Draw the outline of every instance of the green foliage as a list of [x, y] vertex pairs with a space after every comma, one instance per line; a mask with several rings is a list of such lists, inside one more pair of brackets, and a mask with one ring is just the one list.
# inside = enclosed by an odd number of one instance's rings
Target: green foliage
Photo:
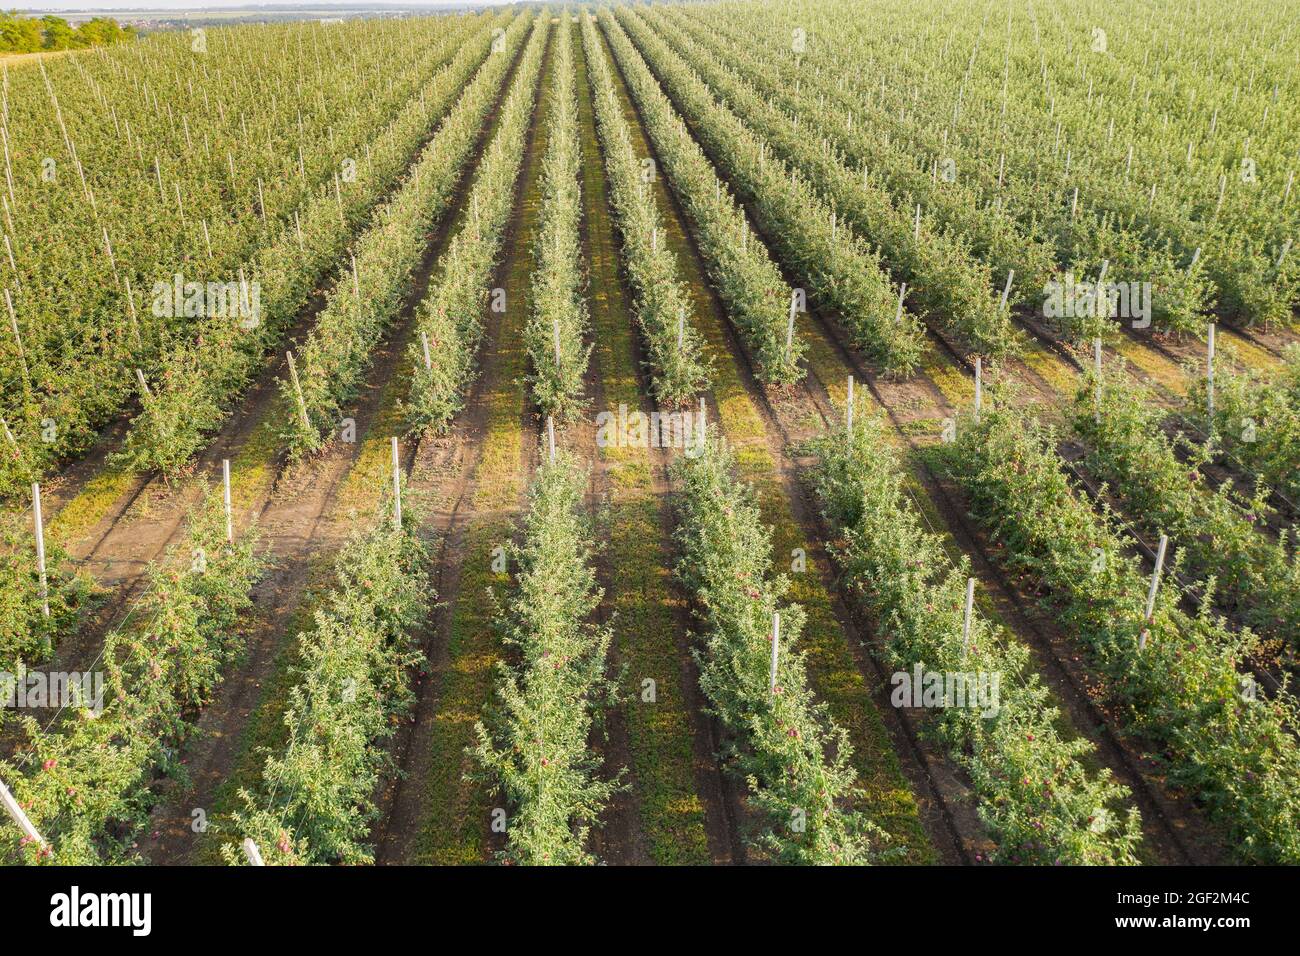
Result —
[[[748, 783], [749, 795], [763, 827], [754, 844], [783, 863], [848, 865], [870, 863], [881, 856], [885, 832], [850, 807], [857, 793], [847, 732], [828, 717], [825, 705], [816, 703], [809, 688], [803, 652], [797, 650], [805, 615], [798, 606], [780, 604], [790, 585], [786, 577], [772, 575], [770, 529], [762, 524], [752, 489], [733, 478], [734, 455], [714, 430], [701, 454], [676, 458], [672, 471], [680, 520], [676, 535], [682, 553], [677, 572], [696, 600], [704, 629], [697, 657], [702, 692], [729, 735], [728, 755]], [[769, 691], [774, 613], [780, 612], [780, 639], [775, 692]]]
[[1208, 582], [1208, 590], [1225, 600], [1256, 632], [1300, 647], [1300, 559], [1293, 534], [1286, 529], [1275, 542], [1262, 531], [1271, 513], [1264, 488], [1249, 502], [1234, 493], [1231, 482], [1224, 482], [1217, 491], [1208, 487], [1201, 473], [1214, 447], [1193, 444], [1180, 435], [1172, 440], [1163, 430], [1166, 414], [1149, 389], [1134, 385], [1122, 367], [1104, 376], [1098, 393], [1096, 380], [1083, 383], [1073, 411], [1073, 429], [1088, 447], [1087, 468], [1121, 498], [1125, 513], [1150, 536], [1168, 533], [1188, 569]]
[[[517, 181], [537, 96], [537, 87], [549, 22], [538, 18], [518, 66], [509, 93], [500, 109], [497, 129], [474, 174], [467, 202], [469, 212], [438, 263], [439, 275], [417, 308], [417, 332], [408, 349], [413, 372], [404, 410], [410, 431], [440, 433], [448, 429], [455, 414], [463, 407], [477, 369], [476, 354], [483, 332], [483, 307], [508, 308], [504, 300], [490, 302], [491, 282], [515, 198]], [[428, 342], [428, 361], [424, 353], [424, 341]]]
[[[341, 550], [335, 564], [336, 585], [315, 615], [313, 628], [298, 635], [301, 660], [284, 718], [289, 741], [266, 759], [258, 786], [240, 791], [243, 808], [235, 813], [233, 837], [254, 839], [267, 865], [372, 864], [374, 848], [365, 841], [376, 815], [375, 790], [382, 775], [391, 770], [391, 758], [384, 746], [415, 700], [410, 686], [412, 670], [425, 659], [414, 634], [433, 602], [427, 571], [428, 556], [414, 532], [419, 520], [404, 508], [402, 529], [394, 527], [390, 501], [381, 507], [377, 526], [360, 532]], [[221, 850], [228, 864], [247, 862], [237, 843], [225, 843]]]
[[933, 717], [928, 728], [969, 774], [979, 800], [979, 814], [998, 843], [992, 862], [1046, 865], [1059, 864], [1108, 865], [1135, 863], [1134, 850], [1141, 837], [1140, 821], [1126, 788], [1115, 783], [1108, 770], [1090, 774], [1084, 763], [1095, 749], [1085, 738], [1063, 739], [1056, 727], [1061, 718], [1034, 669], [1029, 650], [975, 609], [967, 647], [963, 651], [963, 621], [966, 583], [971, 573], [968, 559], [950, 560], [941, 537], [925, 530], [905, 490], [905, 479], [881, 417], [860, 418], [851, 437], [841, 432], [826, 433], [810, 444], [817, 461], [812, 478], [826, 520], [841, 540], [834, 546], [846, 584], [872, 621], [889, 666], [905, 673], [920, 665], [928, 672], [998, 675], [997, 712], [946, 706]]
[[[719, 62], [725, 61], [737, 78], [743, 78], [768, 103], [781, 109], [799, 130], [807, 126], [826, 140], [825, 151], [839, 154], [839, 160], [851, 171], [867, 170], [867, 178], [856, 198], [849, 198], [847, 177], [839, 189], [850, 201], [839, 207], [852, 216], [851, 206], [861, 204], [858, 215], [867, 215], [872, 227], [858, 225], [868, 237], [876, 227], [875, 215], [894, 220], [899, 213], [886, 210], [879, 200], [888, 194], [905, 216], [915, 216], [914, 203], [923, 206], [921, 233], [925, 240], [909, 251], [909, 237], [896, 232], [894, 241], [903, 266], [916, 256], [917, 279], [930, 268], [970, 273], [963, 263], [932, 261], [947, 252], [961, 257], [962, 246], [988, 268], [999, 289], [1010, 271], [1016, 276], [1008, 301], [1015, 306], [1036, 297], [1054, 272], [1053, 249], [1020, 228], [1000, 206], [983, 203], [979, 194], [966, 183], [962, 163], [953, 182], [936, 176], [933, 165], [918, 163], [918, 152], [890, 132], [900, 118], [848, 82], [867, 77], [824, 62], [820, 56], [826, 43], [814, 43], [803, 56], [791, 56], [791, 35], [778, 9], [734, 5], [701, 23], [700, 11], [674, 8], [675, 18], [702, 44], [712, 47]], [[934, 316], [939, 321], [968, 322], [956, 308], [948, 315]], [[924, 290], [908, 279], [918, 296], [940, 295], [943, 289]], [[932, 154], [938, 144], [924, 143], [925, 154]], [[829, 171], [827, 156], [817, 162]], [[801, 9], [795, 16], [807, 28]], [[886, 238], [877, 240], [885, 252]], [[897, 231], [897, 224], [883, 224]]]
[[532, 367], [530, 378], [534, 397], [543, 415], [562, 420], [577, 416], [583, 408], [584, 379], [592, 347], [583, 343], [590, 326], [584, 295], [583, 253], [579, 227], [582, 214], [582, 200], [579, 183], [580, 153], [571, 30], [563, 25], [555, 34], [552, 70], [554, 76], [546, 152], [542, 162], [542, 198], [539, 230], [534, 246], [534, 264], [530, 294], [532, 310], [523, 336]]
[[[332, 269], [348, 270], [347, 244], [370, 220], [373, 207], [393, 188], [488, 46], [493, 25], [508, 26], [516, 11], [412, 21], [358, 21], [337, 32], [306, 22], [209, 30], [207, 60], [184, 30], [154, 33], [145, 42], [115, 44], [88, 56], [51, 57], [8, 72], [6, 119], [13, 181], [0, 180], [10, 206], [3, 228], [14, 256], [0, 248], [0, 269], [10, 290], [23, 350], [13, 349], [6, 306], [0, 301], [5, 343], [0, 349], [0, 418], [15, 436], [0, 456], [0, 497], [23, 498], [30, 483], [92, 445], [106, 424], [128, 413], [135, 417], [123, 456], [131, 468], [177, 473], [237, 403], [295, 317], [304, 315]], [[262, 291], [260, 323], [252, 327], [222, 308], [175, 312], [166, 294], [177, 276], [205, 287], [257, 283]], [[135, 370], [143, 370], [152, 398], [142, 396]]]
[[[263, 366], [267, 350], [281, 343], [292, 321], [306, 308], [321, 279], [345, 256], [350, 238], [367, 226], [352, 246], [360, 268], [375, 254], [385, 235], [391, 236], [396, 197], [376, 210], [383, 195], [396, 185], [400, 193], [414, 191], [402, 175], [420, 143], [450, 112], [489, 50], [491, 35], [481, 28], [469, 44], [455, 31], [443, 42], [448, 55], [456, 49], [455, 58], [369, 144], [368, 170], [350, 189], [336, 193], [332, 180], [309, 199], [250, 263], [250, 281], [259, 283], [263, 292], [256, 324], [223, 317], [209, 320], [197, 336], [181, 338], [159, 358], [162, 375], [150, 395], [141, 397], [141, 410], [132, 423], [120, 459], [137, 471], [159, 470], [170, 475], [182, 469], [237, 403]], [[352, 290], [350, 263], [334, 275], [329, 301], [317, 322], [329, 326], [339, 311], [356, 307], [346, 301]], [[450, 157], [438, 158], [447, 168], [441, 176], [454, 178], [460, 169]], [[296, 397], [286, 386], [287, 407], [298, 425]], [[396, 274], [383, 282], [400, 285]], [[299, 370], [305, 378], [311, 371], [310, 365]]]
[[76, 627], [93, 597], [94, 586], [91, 580], [76, 569], [64, 549], [46, 537], [46, 558], [49, 616], [45, 616], [37, 564], [35, 534], [30, 512], [6, 511], [0, 514], [0, 671], [14, 675], [21, 664], [30, 666], [48, 659], [60, 639]]
[[683, 406], [708, 383], [711, 370], [700, 333], [688, 316], [689, 294], [681, 278], [679, 263], [669, 244], [651, 238], [667, 234], [651, 189], [631, 144], [630, 128], [624, 116], [607, 59], [592, 20], [585, 15], [582, 19], [583, 42], [592, 90], [594, 112], [609, 188], [610, 206], [622, 243], [622, 267], [632, 293], [637, 322], [647, 354], [652, 393], [657, 402], [667, 407]]
[[41, 20], [22, 16], [15, 11], [7, 13], [0, 10], [0, 52], [27, 53], [41, 51], [43, 43], [43, 26]]
[[92, 707], [70, 708], [59, 723], [25, 716], [21, 722], [24, 739], [9, 761], [0, 761], [0, 773], [51, 847], [52, 857], [24, 840], [9, 856], [64, 865], [112, 864], [136, 861], [135, 840], [156, 800], [153, 788], [158, 776], [184, 776], [177, 754], [241, 644], [242, 629], [252, 605], [249, 593], [264, 566], [255, 529], [231, 545], [225, 540], [225, 516], [220, 494], [212, 494], [191, 514], [184, 542], [148, 571], [146, 590], [124, 622], [106, 637], [101, 659], [104, 675], [103, 712], [97, 715]]
[[[753, 210], [756, 224], [792, 274], [805, 286], [810, 297], [836, 311], [856, 345], [890, 371], [908, 373], [918, 365], [921, 351], [920, 326], [911, 314], [895, 322], [898, 293], [881, 267], [878, 256], [860, 239], [831, 223], [832, 210], [806, 183], [791, 175], [783, 163], [768, 159], [766, 146], [725, 107], [716, 101], [682, 58], [644, 27], [633, 11], [621, 8], [617, 18], [638, 44], [634, 49], [611, 16], [606, 21], [615, 52], [634, 75], [646, 70], [646, 84], [660, 84], [699, 138], [707, 154], [725, 173], [740, 197]], [[779, 333], [782, 348], [786, 331], [784, 322]]]
[[[279, 382], [289, 412], [285, 436], [292, 457], [301, 457], [321, 449], [335, 432], [346, 404], [355, 396], [368, 370], [373, 349], [411, 292], [414, 271], [424, 255], [430, 232], [446, 213], [464, 165], [468, 161], [511, 64], [509, 53], [490, 53], [467, 88], [463, 90], [434, 138], [427, 144], [399, 192], [376, 213], [373, 225], [354, 247], [355, 274], [345, 270], [296, 358], [307, 422], [299, 412], [296, 388], [288, 375]], [[507, 39], [507, 49], [515, 49], [521, 41], [529, 18], [517, 19]], [[425, 380], [417, 371], [414, 388]]]
[[[715, 99], [724, 105], [713, 107], [723, 122], [743, 136], [728, 135], [727, 157], [733, 157], [737, 140], [761, 149], [769, 148], [803, 178], [805, 189], [825, 203], [836, 220], [835, 235], [851, 246], [854, 232], [881, 250], [877, 267], [906, 282], [911, 303], [969, 347], [988, 356], [1017, 351], [1021, 344], [1007, 309], [1001, 308], [992, 291], [995, 281], [987, 266], [975, 259], [961, 239], [935, 229], [926, 218], [917, 227], [911, 207], [897, 206], [886, 189], [827, 150], [824, 133], [819, 144], [797, 117], [793, 118], [741, 74], [742, 66], [715, 48], [712, 30], [700, 23], [689, 33], [672, 21], [693, 22], [684, 17], [670, 17], [665, 8], [640, 14], [690, 69], [708, 84]], [[876, 305], [887, 309], [898, 296], [891, 287], [888, 301]], [[808, 118], [820, 126], [823, 115]], [[823, 213], [806, 211], [805, 218]], [[735, 59], [752, 59], [740, 53]]]
[[788, 314], [792, 292], [757, 236], [749, 236], [745, 210], [734, 199], [637, 52], [605, 9], [600, 14], [606, 35], [651, 142], [695, 236], [709, 275], [739, 334], [755, 357], [759, 379], [770, 385], [790, 385], [800, 377], [799, 363], [808, 346], [797, 333], [787, 350]]
[[[1274, 383], [1258, 370], [1236, 368], [1225, 362], [1217, 363], [1215, 371], [1214, 410], [1212, 428], [1216, 449], [1222, 449], [1247, 469], [1257, 474], [1264, 484], [1277, 490], [1292, 503], [1300, 502], [1300, 348], [1293, 347], [1289, 354], [1289, 363]], [[1202, 375], [1193, 380], [1187, 399], [1187, 413], [1195, 422], [1205, 422], [1209, 419], [1207, 383]]]
[[[1181, 612], [1177, 587], [1160, 588], [1152, 617], [1144, 619], [1148, 579], [1108, 513], [1097, 513], [1060, 470], [1053, 430], [1013, 409], [986, 409], [978, 423], [962, 419], [958, 441], [947, 449], [947, 467], [968, 493], [975, 518], [986, 527], [1003, 565], [1044, 587], [1062, 630], [1083, 649], [1102, 685], [1098, 688], [1122, 727], [1153, 743], [1171, 782], [1192, 792], [1211, 817], [1226, 826], [1241, 857], [1258, 862], [1300, 862], [1300, 748], [1290, 729], [1300, 718], [1300, 707], [1286, 691], [1266, 699], [1254, 690], [1245, 667], [1257, 639], [1248, 631], [1234, 633], [1206, 609], [1196, 618]], [[1139, 634], [1147, 632], [1146, 648], [1139, 650]]]
[[0, 53], [26, 53], [42, 51], [60, 51], [112, 44], [137, 38], [135, 28], [131, 26], [122, 27], [113, 18], [93, 17], [73, 29], [63, 17], [48, 15], [37, 18], [23, 16], [16, 11], [8, 12], [0, 11]]
[[593, 530], [584, 504], [588, 475], [568, 454], [559, 453], [554, 462], [542, 466], [530, 491], [530, 504], [522, 526], [522, 541], [507, 548], [507, 563], [515, 572], [508, 599], [497, 607], [497, 624], [517, 663], [499, 663], [496, 704], [476, 727], [478, 742], [474, 751], [487, 779], [500, 785], [511, 807], [502, 862], [527, 865], [568, 865], [596, 863], [586, 848], [589, 825], [598, 819], [609, 796], [618, 789], [617, 779], [600, 779], [600, 759], [588, 746], [591, 729], [614, 701], [615, 683], [604, 676], [611, 631], [590, 621], [604, 594], [595, 584]]

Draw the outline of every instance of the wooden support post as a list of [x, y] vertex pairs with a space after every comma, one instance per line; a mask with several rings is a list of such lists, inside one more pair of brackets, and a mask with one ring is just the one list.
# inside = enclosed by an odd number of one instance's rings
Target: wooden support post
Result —
[[391, 439], [392, 465], [392, 475], [394, 502], [394, 528], [400, 532], [402, 525], [401, 492], [400, 482], [401, 468], [400, 463], [398, 438], [394, 435]]
[[33, 483], [33, 508], [38, 574], [39, 574], [43, 616], [49, 619], [50, 615], [48, 585], [41, 499], [39, 483]]
[[775, 695], [776, 685], [779, 651], [780, 617], [779, 612], [774, 612], [772, 628], [769, 685], [769, 695]]
[[243, 851], [250, 866], [265, 866], [257, 844], [250, 838], [246, 838], [242, 844]]
[[549, 462], [554, 464], [555, 458], [555, 438], [554, 421], [552, 416], [547, 416], [548, 443], [549, 449]]
[[1215, 324], [1211, 322], [1208, 326], [1206, 386], [1207, 390], [1207, 414], [1209, 421], [1209, 430], [1213, 433], [1214, 409], [1214, 368], [1215, 346]]
[[292, 352], [285, 352], [292, 382], [295, 392], [300, 416], [304, 429], [311, 431], [311, 426], [294, 359]]
[[786, 344], [786, 357], [788, 361], [792, 355], [794, 330], [797, 300], [798, 292], [792, 292], [789, 308], [787, 333]]
[[16, 317], [16, 312], [13, 305], [10, 290], [6, 287], [4, 294], [11, 327], [16, 343], [25, 383], [30, 390], [31, 385], [29, 368], [26, 360], [25, 353]]
[[850, 374], [847, 378], [846, 422], [846, 433], [851, 443], [853, 432], [854, 404], [854, 377]]
[[228, 542], [233, 544], [233, 515], [231, 495], [230, 464], [229, 459], [223, 459], [222, 465], [223, 477], [223, 497], [226, 520], [226, 533]]
[[1102, 341], [1099, 337], [1093, 339], [1094, 365], [1094, 393], [1095, 419], [1096, 423], [1100, 424], [1100, 413], [1102, 394]]
[[967, 582], [963, 623], [961, 655], [963, 662], [966, 658], [969, 650], [973, 611], [974, 590], [976, 581], [974, 577], [970, 577]]
[[137, 348], [143, 348], [142, 339], [139, 326], [134, 299], [129, 277], [124, 277], [125, 294], [126, 296], [133, 334], [136, 342]]
[[424, 330], [420, 330], [420, 334], [424, 364], [427, 371], [432, 371], [431, 354], [427, 334]]
[[0, 802], [11, 818], [29, 840], [37, 844], [44, 850], [48, 850], [48, 845], [40, 833], [34, 826], [3, 781], [0, 781]]
[[1144, 617], [1144, 625], [1139, 637], [1139, 651], [1144, 650], [1155, 608], [1155, 603], [1166, 553], [1169, 536], [1162, 534], [1159, 542], [1155, 565], [1149, 588]]

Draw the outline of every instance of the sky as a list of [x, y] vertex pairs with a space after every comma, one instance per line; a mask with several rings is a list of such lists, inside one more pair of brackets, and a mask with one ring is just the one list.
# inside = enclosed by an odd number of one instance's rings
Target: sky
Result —
[[[140, 11], [162, 11], [173, 10], [196, 11], [252, 6], [264, 6], [282, 9], [288, 7], [301, 6], [311, 8], [334, 6], [365, 5], [366, 0], [351, 4], [337, 0], [281, 0], [277, 2], [251, 3], [247, 0], [162, 0], [158, 2], [123, 0], [39, 0], [39, 3], [15, 4], [20, 11]], [[441, 6], [462, 5], [464, 1], [453, 3], [446, 0], [375, 0], [381, 3], [409, 8], [422, 7], [435, 8]], [[492, 4], [508, 2], [508, 0], [472, 0], [477, 4]]]

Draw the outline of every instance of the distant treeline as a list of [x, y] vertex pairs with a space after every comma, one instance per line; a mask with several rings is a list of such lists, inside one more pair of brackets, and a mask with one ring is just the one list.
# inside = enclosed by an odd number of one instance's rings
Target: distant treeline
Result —
[[122, 27], [112, 18], [96, 17], [73, 29], [64, 18], [48, 15], [39, 18], [25, 17], [15, 12], [7, 13], [0, 11], [0, 53], [23, 53], [77, 49], [113, 43], [136, 38], [135, 29], [130, 26]]

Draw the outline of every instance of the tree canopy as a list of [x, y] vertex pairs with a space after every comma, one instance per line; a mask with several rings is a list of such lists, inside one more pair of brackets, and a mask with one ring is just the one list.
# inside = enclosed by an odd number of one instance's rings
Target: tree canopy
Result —
[[23, 53], [77, 49], [113, 43], [136, 38], [135, 27], [119, 25], [113, 18], [95, 17], [74, 28], [63, 18], [47, 14], [39, 19], [23, 16], [17, 13], [0, 11], [0, 53]]

